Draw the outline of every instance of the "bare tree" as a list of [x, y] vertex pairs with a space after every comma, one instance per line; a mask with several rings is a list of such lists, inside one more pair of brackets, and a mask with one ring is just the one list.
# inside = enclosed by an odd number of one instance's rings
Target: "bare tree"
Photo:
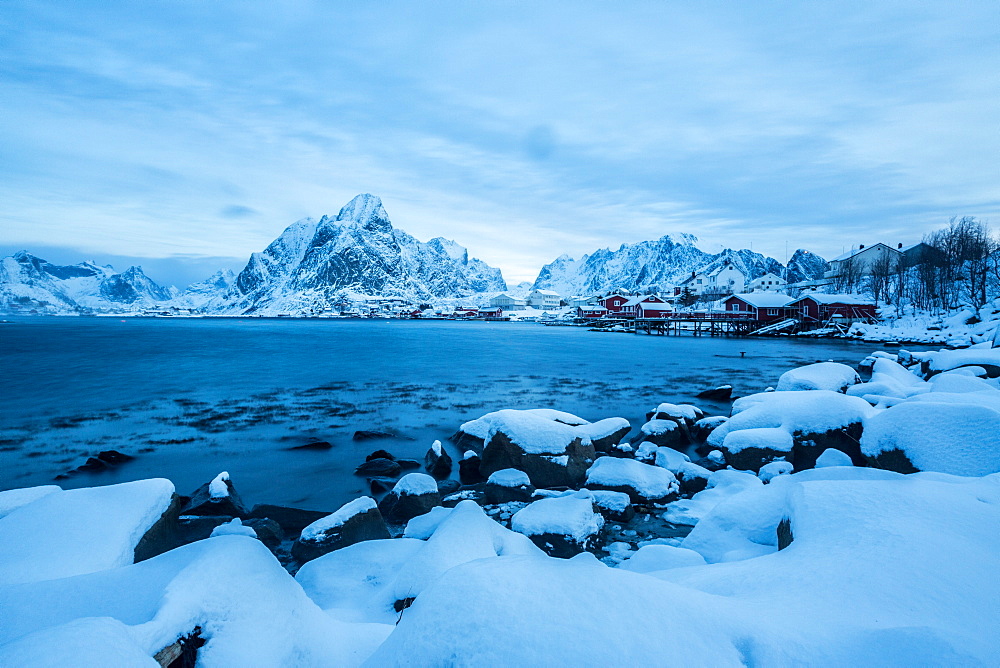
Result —
[[835, 286], [838, 292], [843, 293], [853, 293], [859, 288], [864, 271], [864, 264], [854, 255], [840, 262], [839, 268], [839, 272], [835, 278]]
[[877, 305], [883, 301], [888, 301], [890, 293], [890, 286], [895, 270], [896, 260], [889, 251], [883, 251], [869, 266], [869, 280], [868, 284], [871, 294]]

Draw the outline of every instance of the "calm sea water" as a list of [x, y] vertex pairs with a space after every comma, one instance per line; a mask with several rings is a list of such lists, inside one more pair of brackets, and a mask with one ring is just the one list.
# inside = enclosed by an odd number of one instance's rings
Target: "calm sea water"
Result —
[[[112, 471], [75, 475], [57, 483], [66, 488], [103, 484], [156, 476], [170, 478], [184, 494], [226, 469], [248, 504], [267, 502], [330, 510], [368, 490], [366, 481], [351, 472], [373, 449], [386, 448], [399, 457], [422, 458], [433, 439], [445, 439], [464, 421], [501, 408], [553, 407], [593, 419], [615, 416], [627, 417], [638, 430], [646, 411], [663, 401], [699, 403], [711, 414], [728, 414], [728, 406], [695, 401], [697, 391], [724, 383], [733, 384], [737, 395], [761, 391], [791, 367], [824, 359], [855, 364], [872, 350], [872, 345], [837, 341], [674, 337], [597, 333], [578, 328], [486, 322], [221, 319], [16, 318], [0, 328], [0, 489], [49, 483], [100, 450], [112, 448], [138, 457]], [[357, 429], [394, 430], [399, 438], [358, 443], [350, 438]], [[315, 439], [330, 441], [335, 447], [321, 453], [288, 449]]]

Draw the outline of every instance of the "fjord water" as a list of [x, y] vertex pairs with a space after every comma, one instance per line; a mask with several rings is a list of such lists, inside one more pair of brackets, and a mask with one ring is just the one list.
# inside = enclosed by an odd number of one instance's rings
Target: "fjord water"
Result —
[[[226, 469], [247, 503], [279, 503], [328, 510], [369, 490], [367, 482], [351, 473], [370, 451], [383, 447], [397, 456], [421, 459], [434, 438], [443, 440], [456, 459], [461, 456], [445, 439], [465, 421], [500, 408], [553, 407], [593, 419], [615, 416], [627, 417], [637, 431], [646, 412], [661, 402], [696, 402], [714, 414], [728, 414], [729, 406], [695, 400], [697, 391], [730, 382], [737, 396], [763, 390], [788, 368], [824, 359], [854, 365], [872, 350], [871, 344], [824, 340], [751, 339], [594, 333], [581, 328], [507, 323], [383, 320], [64, 318], [17, 318], [0, 326], [0, 489], [47, 484], [101, 450], [116, 449], [138, 458], [109, 471], [81, 473], [56, 482], [67, 489], [151, 477], [169, 477], [184, 494]], [[360, 442], [351, 440], [354, 430], [392, 430], [398, 438]], [[329, 451], [303, 451], [290, 448], [316, 439], [331, 442]]]

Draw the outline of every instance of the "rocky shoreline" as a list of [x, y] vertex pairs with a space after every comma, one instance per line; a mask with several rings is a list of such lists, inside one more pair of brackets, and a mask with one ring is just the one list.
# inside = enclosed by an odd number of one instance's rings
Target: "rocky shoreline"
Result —
[[[858, 366], [868, 379], [847, 365], [823, 361], [787, 371], [765, 392], [733, 398], [730, 385], [704, 390], [705, 400], [733, 402], [730, 415], [709, 415], [697, 405], [662, 403], [651, 408], [635, 431], [627, 419], [610, 417], [594, 422], [555, 409], [497, 410], [460, 425], [448, 445], [434, 441], [422, 461], [399, 459], [385, 449], [375, 449], [356, 469], [372, 491], [330, 512], [261, 503], [249, 508], [226, 471], [184, 497], [163, 479], [65, 491], [53, 485], [0, 492], [0, 609], [22, 610], [39, 587], [79, 587], [80, 577], [108, 581], [182, 564], [180, 574], [203, 560], [240, 582], [256, 582], [263, 571], [282, 595], [264, 605], [274, 614], [334, 619], [346, 634], [360, 621], [379, 629], [340, 658], [353, 665], [372, 655], [373, 666], [393, 652], [392, 628], [415, 611], [419, 629], [435, 619], [435, 582], [453, 582], [462, 565], [494, 558], [529, 570], [522, 576], [530, 580], [545, 558], [569, 565], [587, 558], [611, 570], [656, 574], [660, 580], [711, 564], [750, 563], [817, 539], [808, 511], [826, 505], [801, 506], [796, 496], [833, 489], [894, 490], [908, 477], [920, 485], [956, 484], [960, 480], [995, 486], [1000, 464], [1000, 351], [982, 345], [959, 351], [875, 353]], [[182, 589], [190, 612], [156, 626], [164, 611], [148, 620], [158, 631], [140, 639], [119, 623], [101, 631], [166, 666], [182, 659], [243, 656], [235, 647], [260, 630], [243, 599], [222, 597], [241, 614], [219, 613], [217, 596], [202, 573]], [[36, 621], [0, 635], [0, 659], [31, 655], [21, 637], [33, 633], [66, 634], [71, 646], [87, 645], [73, 628]], [[84, 467], [118, 466], [129, 456], [113, 451], [100, 453]], [[161, 587], [137, 576], [131, 587]], [[378, 439], [376, 432], [357, 432], [358, 440]], [[418, 663], [441, 656], [429, 650]], [[457, 466], [460, 481], [449, 479]]]

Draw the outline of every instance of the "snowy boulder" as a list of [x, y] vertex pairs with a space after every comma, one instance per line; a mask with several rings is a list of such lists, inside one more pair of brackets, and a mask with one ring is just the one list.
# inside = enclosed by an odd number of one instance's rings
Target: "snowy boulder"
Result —
[[631, 430], [631, 424], [625, 418], [607, 418], [597, 422], [578, 426], [577, 429], [578, 433], [587, 436], [590, 440], [596, 452], [608, 452], [624, 438]]
[[432, 476], [420, 473], [411, 473], [404, 476], [399, 480], [390, 493], [386, 495], [378, 505], [387, 522], [394, 523], [403, 523], [412, 518], [429, 512], [433, 507], [441, 505], [441, 496], [436, 482]]
[[448, 477], [451, 473], [453, 462], [451, 457], [444, 449], [440, 441], [435, 439], [425, 456], [425, 467], [429, 474], [440, 480]]
[[[510, 411], [502, 410], [486, 414], [479, 418], [462, 424], [459, 429], [451, 438], [454, 444], [462, 450], [471, 449], [481, 453], [490, 437], [490, 433], [497, 422], [503, 423], [507, 418], [506, 414]], [[540, 418], [566, 425], [572, 426], [587, 425], [588, 421], [566, 412], [550, 409], [529, 409], [517, 412], [530, 414]]]
[[8, 515], [16, 509], [28, 504], [49, 494], [62, 491], [61, 488], [55, 485], [44, 485], [27, 488], [22, 488], [0, 491], [0, 519]]
[[689, 440], [680, 422], [668, 419], [651, 419], [640, 428], [640, 435], [643, 442], [653, 443], [654, 445], [674, 448], [684, 446]]
[[711, 432], [722, 424], [729, 420], [727, 416], [709, 416], [701, 419], [695, 422], [690, 431], [692, 439], [696, 442], [702, 442], [706, 440]]
[[670, 471], [677, 478], [679, 485], [679, 493], [686, 496], [690, 496], [704, 490], [707, 486], [712, 471], [691, 461], [687, 455], [667, 447], [661, 447], [657, 449], [654, 461], [655, 465]]
[[847, 365], [833, 362], [823, 362], [808, 365], [787, 371], [780, 376], [776, 391], [810, 390], [827, 390], [842, 393], [852, 386], [860, 382], [860, 377], [854, 369]]
[[733, 389], [731, 385], [723, 385], [716, 388], [702, 391], [696, 395], [697, 398], [709, 401], [723, 402], [731, 399]]
[[864, 465], [865, 461], [858, 444], [863, 428], [863, 420], [877, 411], [862, 399], [826, 390], [766, 392], [741, 398], [733, 404], [733, 417], [710, 433], [707, 444], [712, 447], [720, 448], [730, 433], [746, 429], [779, 428], [789, 433], [793, 440], [793, 447], [787, 459], [792, 462], [796, 471], [812, 468], [818, 456], [828, 448], [835, 448], [849, 455], [856, 465]]
[[584, 551], [596, 547], [599, 533], [605, 523], [603, 517], [594, 511], [592, 498], [588, 492], [581, 492], [576, 494], [542, 499], [534, 502], [514, 514], [511, 520], [511, 529], [526, 536], [550, 556], [567, 558]]
[[486, 503], [491, 504], [498, 504], [512, 502], [530, 502], [534, 489], [526, 473], [515, 469], [503, 469], [492, 474], [487, 481], [484, 491]]
[[654, 463], [657, 452], [659, 448], [655, 443], [649, 442], [641, 442], [635, 451], [634, 459], [640, 462], [650, 464]]
[[817, 458], [815, 466], [817, 468], [844, 466], [854, 466], [850, 457], [841, 451], [836, 449], [831, 448], [826, 450]]
[[[1000, 412], [991, 407], [969, 403], [936, 403], [932, 401], [911, 401], [894, 406], [873, 416], [866, 421], [860, 448], [872, 466], [902, 473], [912, 473], [918, 471], [933, 471], [965, 476], [981, 476], [1000, 471]], [[935, 395], [922, 395], [930, 399]]]
[[463, 485], [476, 485], [486, 480], [481, 471], [481, 457], [473, 450], [467, 450], [464, 454], [459, 463], [459, 477]]
[[793, 438], [789, 432], [781, 428], [762, 427], [739, 430], [728, 433], [721, 446], [728, 464], [737, 469], [759, 471], [761, 467], [775, 460], [791, 457], [793, 446]]
[[292, 547], [292, 556], [301, 562], [307, 562], [330, 552], [364, 541], [390, 538], [390, 536], [384, 520], [374, 500], [369, 497], [361, 497], [346, 504], [333, 513], [316, 521], [304, 528]]
[[783, 460], [777, 460], [764, 465], [760, 469], [758, 473], [758, 478], [765, 483], [769, 483], [777, 477], [785, 475], [790, 475], [793, 471], [793, 467], [791, 463]]
[[69, 577], [128, 565], [152, 551], [142, 547], [146, 534], [157, 527], [166, 515], [168, 524], [175, 520], [179, 505], [175, 497], [173, 484], [164, 479], [150, 479], [108, 486], [51, 492], [19, 507], [0, 520], [0, 584], [28, 583]]
[[247, 516], [248, 510], [237, 493], [230, 479], [228, 472], [222, 472], [210, 482], [199, 487], [192, 495], [189, 501], [181, 510], [181, 515], [238, 517], [242, 518]]
[[873, 363], [871, 379], [867, 382], [851, 386], [846, 390], [846, 394], [864, 398], [870, 396], [898, 398], [902, 399], [921, 393], [930, 391], [931, 387], [919, 377], [904, 367], [892, 360], [884, 358], [875, 358]]
[[633, 460], [610, 457], [600, 457], [587, 471], [586, 486], [590, 489], [595, 489], [622, 492], [628, 494], [633, 503], [644, 504], [660, 504], [667, 503], [678, 497], [679, 486], [675, 476], [668, 470]]
[[239, 518], [235, 518], [229, 522], [221, 524], [213, 529], [210, 535], [213, 538], [220, 536], [237, 535], [247, 536], [253, 538], [258, 537], [252, 527], [244, 526], [242, 522]]
[[647, 573], [691, 566], [704, 566], [707, 562], [697, 551], [674, 546], [653, 544], [643, 546], [619, 566], [621, 569], [639, 573]]
[[631, 503], [631, 499], [627, 493], [605, 490], [591, 490], [594, 508], [607, 520], [613, 522], [629, 522], [635, 517], [635, 510]]
[[689, 404], [660, 403], [654, 410], [647, 413], [647, 420], [672, 420], [688, 427], [692, 425], [698, 420], [704, 417], [704, 412], [696, 406]]
[[595, 451], [589, 437], [573, 426], [551, 419], [532, 411], [503, 410], [495, 414], [488, 433], [480, 467], [481, 475], [488, 476], [501, 469], [514, 468], [526, 472], [533, 485], [540, 487], [575, 486], [583, 480], [587, 469], [595, 458]]
[[920, 354], [921, 371], [926, 379], [939, 373], [965, 367], [979, 367], [985, 370], [988, 377], [995, 378], [1000, 377], [1000, 348], [974, 347], [961, 350], [944, 350]]

